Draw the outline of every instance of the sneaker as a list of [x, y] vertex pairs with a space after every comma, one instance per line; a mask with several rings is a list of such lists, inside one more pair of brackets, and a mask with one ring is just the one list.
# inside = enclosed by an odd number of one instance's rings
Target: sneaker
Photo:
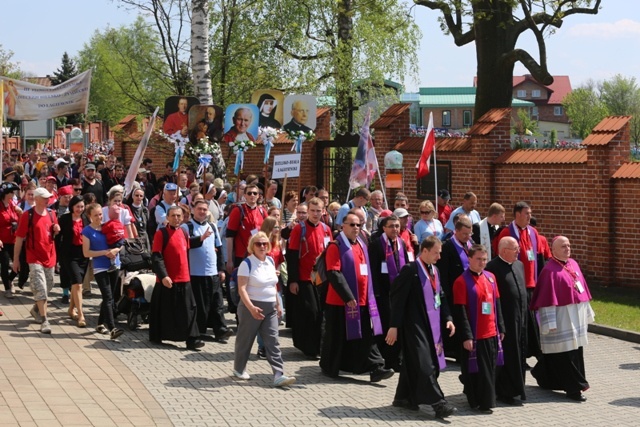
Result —
[[266, 351], [265, 348], [258, 348], [257, 354], [258, 358], [258, 359], [262, 360], [266, 360], [267, 359], [266, 355]]
[[96, 332], [98, 332], [100, 334], [105, 334], [105, 335], [110, 333], [106, 326], [102, 324], [101, 324], [96, 327]]
[[69, 295], [63, 295], [61, 298], [61, 303], [65, 305], [69, 304], [70, 299]]
[[30, 313], [35, 320], [36, 323], [43, 323], [43, 318], [39, 313], [37, 305], [34, 304], [30, 311]]
[[5, 294], [4, 294], [7, 299], [12, 299], [14, 298], [14, 294], [13, 289], [9, 289], [5, 291]]
[[297, 378], [293, 377], [288, 377], [284, 375], [281, 376], [274, 380], [274, 387], [284, 387], [289, 386], [295, 383]]
[[51, 334], [52, 331], [50, 325], [49, 321], [45, 319], [42, 323], [41, 326], [41, 332], [44, 334]]
[[120, 336], [125, 332], [121, 329], [117, 328], [113, 328], [110, 332], [110, 339], [113, 340], [117, 339]]
[[233, 373], [234, 377], [241, 380], [248, 380], [251, 378], [249, 374], [245, 371], [244, 371], [241, 373], [237, 371], [234, 370]]

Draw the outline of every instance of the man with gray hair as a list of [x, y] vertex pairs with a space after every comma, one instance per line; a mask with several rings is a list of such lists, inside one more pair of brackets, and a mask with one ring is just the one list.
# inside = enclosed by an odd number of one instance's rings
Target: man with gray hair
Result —
[[366, 229], [373, 235], [378, 229], [378, 221], [380, 214], [384, 208], [384, 197], [382, 191], [376, 190], [371, 193], [370, 198], [370, 206], [367, 210], [366, 223]]

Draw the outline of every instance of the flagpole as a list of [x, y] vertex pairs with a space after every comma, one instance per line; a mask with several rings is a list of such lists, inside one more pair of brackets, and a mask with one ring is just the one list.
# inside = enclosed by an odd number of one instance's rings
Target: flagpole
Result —
[[384, 187], [384, 183], [381, 176], [380, 171], [379, 167], [377, 173], [380, 181], [381, 189], [384, 198], [385, 208], [386, 209], [388, 209], [388, 203], [386, 193], [386, 191]]
[[434, 166], [434, 173], [435, 193], [435, 204], [434, 206], [436, 210], [436, 217], [437, 219], [438, 199], [438, 188], [437, 171], [436, 150], [436, 145], [435, 143], [433, 148]]

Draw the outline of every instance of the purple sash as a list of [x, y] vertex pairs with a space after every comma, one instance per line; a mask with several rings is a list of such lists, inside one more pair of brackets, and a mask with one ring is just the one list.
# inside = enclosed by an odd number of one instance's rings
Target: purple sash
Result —
[[[340, 238], [336, 239], [340, 252], [341, 266], [341, 270], [357, 303], [359, 299], [358, 292], [356, 268], [360, 269], [360, 266], [355, 264], [355, 260], [351, 248], [351, 244], [343, 233], [340, 233]], [[367, 301], [371, 322], [373, 327], [374, 335], [382, 335], [383, 331], [373, 290], [369, 259], [366, 246], [359, 236], [357, 242], [363, 250], [368, 271], [367, 280]], [[345, 304], [345, 313], [347, 340], [362, 339], [360, 311], [359, 305], [354, 308], [350, 307]]]
[[[467, 253], [455, 237], [452, 237], [453, 243], [455, 248], [462, 263], [463, 268], [464, 270], [468, 269], [469, 265], [468, 261], [468, 257]], [[469, 242], [468, 241], [466, 245], [468, 250], [470, 247]]]
[[[527, 231], [529, 232], [530, 240], [532, 245], [532, 249], [534, 254], [534, 279], [537, 280], [538, 274], [538, 270], [537, 253], [538, 255], [537, 240], [536, 233], [533, 231], [531, 226], [527, 226]], [[519, 234], [520, 230], [516, 228], [514, 221], [509, 224], [509, 229], [511, 237], [515, 238], [520, 245], [521, 240]], [[529, 260], [524, 260], [520, 259], [521, 254], [519, 251], [518, 255], [518, 259], [523, 263]]]
[[[477, 309], [477, 293], [475, 287], [475, 283], [469, 268], [463, 274], [467, 290], [467, 297], [470, 316], [469, 317], [470, 326], [474, 334], [473, 349], [469, 354], [468, 367], [469, 373], [478, 373], [477, 348], [477, 318], [478, 314]], [[497, 357], [496, 366], [504, 366], [504, 355], [499, 332], [498, 326], [496, 294], [496, 286], [494, 276], [483, 270], [483, 274], [492, 286], [493, 300], [493, 304], [498, 352]]]
[[418, 274], [422, 287], [426, 310], [431, 328], [432, 335], [440, 370], [443, 370], [446, 365], [441, 332], [440, 317], [440, 311], [439, 307], [435, 307], [435, 293], [439, 294], [441, 290], [440, 282], [437, 269], [434, 269], [434, 276], [436, 284], [434, 292], [430, 278], [425, 267], [420, 259], [415, 261], [418, 266]]
[[404, 247], [402, 243], [402, 239], [398, 238], [396, 239], [396, 243], [398, 246], [398, 254], [399, 268], [397, 267], [395, 262], [395, 258], [393, 254], [393, 249], [390, 242], [385, 234], [383, 234], [380, 240], [385, 256], [390, 283], [398, 276], [400, 270], [404, 267], [405, 263], [405, 258]]

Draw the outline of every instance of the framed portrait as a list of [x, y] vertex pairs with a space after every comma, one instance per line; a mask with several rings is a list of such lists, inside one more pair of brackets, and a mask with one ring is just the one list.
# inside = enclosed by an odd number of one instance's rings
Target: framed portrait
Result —
[[284, 100], [284, 105], [283, 118], [284, 122], [283, 129], [288, 132], [297, 131], [309, 132], [314, 130], [316, 126], [316, 98], [311, 95], [289, 95]]
[[223, 134], [223, 108], [216, 105], [195, 105], [189, 111], [189, 141], [196, 144], [202, 137], [208, 137], [210, 142], [220, 142]]
[[247, 140], [256, 141], [258, 136], [259, 120], [258, 116], [259, 112], [258, 107], [254, 104], [232, 104], [226, 108], [224, 122], [224, 132], [223, 141], [230, 142], [237, 140]]
[[280, 91], [268, 89], [269, 90], [261, 89], [254, 92], [251, 97], [251, 103], [257, 105], [259, 112], [259, 127], [269, 127], [277, 129], [281, 129], [283, 122], [283, 111], [284, 93]]
[[188, 133], [188, 113], [190, 108], [195, 105], [199, 105], [200, 101], [196, 97], [188, 96], [170, 96], [165, 100], [164, 113], [163, 132], [168, 135], [172, 135], [179, 131], [186, 136]]

